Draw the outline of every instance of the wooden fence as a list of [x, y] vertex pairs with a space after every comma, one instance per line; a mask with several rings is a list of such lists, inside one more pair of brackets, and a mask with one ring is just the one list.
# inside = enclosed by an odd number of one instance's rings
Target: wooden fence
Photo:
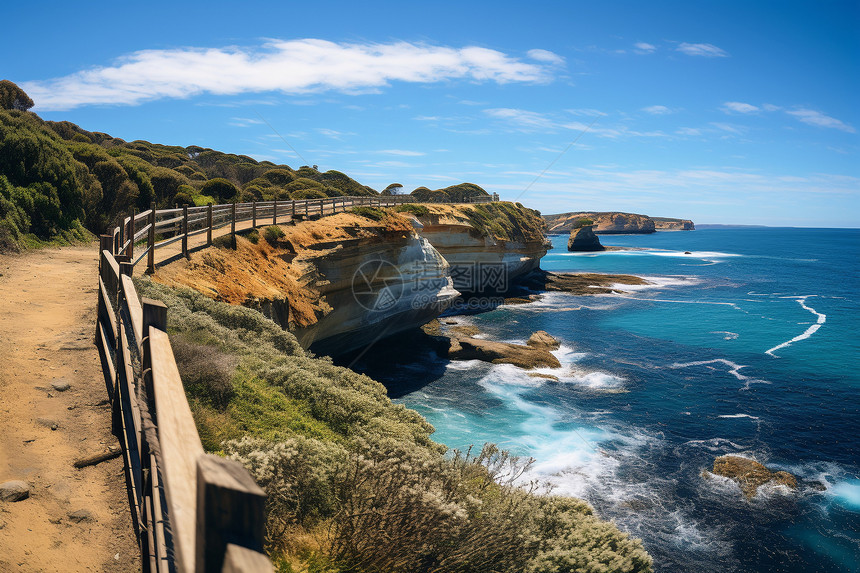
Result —
[[152, 209], [125, 217], [111, 233], [100, 237], [97, 323], [95, 337], [112, 406], [113, 428], [121, 443], [128, 486], [128, 496], [145, 572], [213, 573], [272, 572], [274, 567], [263, 551], [265, 494], [241, 464], [204, 452], [185, 393], [166, 330], [168, 310], [162, 302], [138, 297], [132, 278], [135, 266], [145, 260], [147, 273], [155, 271], [155, 251], [181, 240], [181, 255], [188, 256], [189, 238], [206, 233], [205, 246], [213, 243], [213, 232], [229, 225], [234, 236], [237, 224], [250, 221], [250, 228], [339, 213], [357, 206], [386, 207], [414, 201], [412, 196], [376, 196], [299, 200], [271, 201], [156, 210], [154, 204]]
[[212, 244], [213, 231], [229, 226], [234, 235], [238, 223], [250, 221], [252, 229], [263, 225], [276, 225], [290, 220], [309, 219], [342, 212], [357, 206], [388, 207], [415, 201], [409, 194], [398, 196], [342, 197], [302, 200], [282, 200], [189, 207], [156, 210], [154, 203], [151, 209], [137, 214], [133, 212], [122, 220], [112, 233], [112, 251], [116, 256], [127, 257], [134, 267], [146, 258], [146, 272], [153, 273], [156, 265], [155, 251], [181, 240], [181, 254], [187, 256], [189, 238], [206, 233], [206, 245]]

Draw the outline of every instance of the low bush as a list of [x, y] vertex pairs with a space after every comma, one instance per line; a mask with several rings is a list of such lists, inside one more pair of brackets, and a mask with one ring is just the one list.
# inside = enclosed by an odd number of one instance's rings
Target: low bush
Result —
[[364, 206], [357, 206], [350, 209], [348, 211], [354, 214], [377, 222], [382, 220], [386, 215], [384, 211], [376, 208]]
[[267, 242], [272, 245], [275, 245], [279, 239], [284, 237], [285, 233], [282, 228], [276, 225], [272, 225], [265, 228], [264, 233], [264, 237]]
[[[418, 413], [389, 401], [385, 387], [365, 376], [332, 364], [328, 358], [314, 358], [300, 347], [294, 336], [253, 310], [214, 301], [194, 291], [168, 288], [145, 278], [135, 280], [140, 295], [163, 300], [168, 307], [168, 330], [179, 355], [186, 390], [204, 446], [240, 461], [267, 492], [267, 549], [282, 569], [333, 573], [484, 572], [514, 573], [615, 572], [632, 573], [650, 571], [651, 561], [639, 542], [593, 516], [590, 506], [578, 500], [539, 494], [525, 479], [530, 463], [488, 444], [477, 456], [467, 452], [444, 456], [445, 448], [429, 439], [433, 429]], [[229, 391], [226, 381], [231, 364], [236, 363]], [[204, 355], [199, 360], [186, 356], [195, 350]]]
[[399, 205], [394, 209], [399, 212], [409, 213], [418, 216], [423, 216], [429, 214], [429, 209], [425, 205], [419, 204], [410, 203], [407, 203]]

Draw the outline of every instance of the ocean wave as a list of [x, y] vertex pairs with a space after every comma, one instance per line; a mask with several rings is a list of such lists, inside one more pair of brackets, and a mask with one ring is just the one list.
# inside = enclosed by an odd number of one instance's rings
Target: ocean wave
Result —
[[675, 286], [693, 286], [703, 283], [700, 278], [692, 276], [664, 276], [642, 275], [636, 275], [640, 278], [647, 280], [649, 284], [635, 284], [613, 283], [611, 288], [627, 291], [637, 291], [650, 290]]
[[726, 359], [720, 358], [715, 359], [685, 363], [674, 363], [668, 367], [674, 369], [685, 368], [699, 366], [706, 366], [712, 364], [723, 364], [729, 368], [727, 372], [740, 381], [744, 382], [743, 390], [748, 390], [751, 384], [772, 384], [768, 381], [740, 374], [740, 370], [748, 367], [745, 365], [740, 365]]
[[717, 418], [731, 419], [746, 418], [753, 420], [759, 420], [759, 416], [754, 416], [747, 414], [741, 413], [736, 414], [726, 415], [718, 415]]
[[811, 337], [826, 321], [826, 315], [818, 312], [805, 304], [807, 299], [817, 295], [807, 295], [803, 296], [788, 296], [779, 298], [796, 299], [802, 308], [817, 316], [816, 323], [807, 328], [803, 333], [791, 339], [765, 351], [765, 354], [776, 357], [774, 353], [776, 351], [789, 346], [794, 343]]

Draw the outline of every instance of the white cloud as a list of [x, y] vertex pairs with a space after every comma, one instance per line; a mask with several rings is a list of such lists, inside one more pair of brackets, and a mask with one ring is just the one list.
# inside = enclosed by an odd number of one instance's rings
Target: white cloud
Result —
[[644, 112], [655, 115], [666, 115], [672, 113], [671, 109], [665, 106], [659, 105], [654, 105], [648, 107], [642, 108], [642, 111], [646, 111]]
[[767, 103], [762, 105], [762, 109], [769, 112], [778, 111], [782, 109], [781, 107], [771, 104], [767, 104]]
[[103, 104], [134, 105], [161, 98], [184, 98], [206, 93], [220, 95], [275, 91], [291, 94], [302, 94], [333, 90], [349, 93], [371, 93], [393, 82], [431, 83], [450, 79], [467, 79], [475, 81], [544, 83], [553, 79], [546, 65], [557, 63], [558, 56], [544, 50], [533, 50], [529, 55], [545, 65], [524, 62], [499, 51], [473, 46], [457, 48], [400, 42], [386, 44], [366, 43], [338, 43], [317, 39], [271, 40], [259, 47], [189, 48], [138, 51], [122, 57], [110, 66], [92, 68], [54, 79], [19, 83], [36, 102], [38, 110], [64, 110], [86, 105]]
[[712, 122], [710, 125], [720, 130], [731, 133], [737, 135], [743, 135], [744, 133], [743, 129], [739, 126], [732, 125], [718, 122]]
[[596, 109], [590, 108], [578, 108], [576, 109], [570, 109], [564, 110], [570, 113], [579, 116], [587, 116], [592, 117], [607, 116], [608, 114]]
[[557, 127], [552, 120], [539, 113], [525, 110], [510, 108], [484, 109], [484, 113], [494, 118], [506, 121], [518, 127], [529, 131], [539, 129], [551, 129]]
[[854, 127], [834, 118], [817, 111], [809, 109], [799, 108], [800, 109], [790, 110], [786, 112], [800, 121], [807, 124], [819, 127], [832, 128], [851, 133], [857, 132]]
[[702, 130], [697, 128], [683, 127], [678, 129], [675, 133], [682, 136], [698, 136], [702, 134]]
[[725, 102], [722, 107], [723, 111], [727, 113], [732, 113], [732, 112], [745, 114], [750, 113], [758, 112], [760, 108], [754, 105], [746, 103], [740, 102]]
[[550, 51], [539, 49], [532, 49], [527, 52], [528, 57], [537, 61], [560, 65], [565, 63], [564, 58]]
[[634, 44], [635, 52], [639, 54], [649, 54], [655, 52], [657, 49], [657, 47], [651, 44], [643, 42], [638, 42]]
[[706, 44], [698, 43], [694, 44], [686, 43], [681, 43], [676, 50], [678, 51], [691, 56], [718, 57], [727, 57], [728, 53], [718, 47], [711, 44]]

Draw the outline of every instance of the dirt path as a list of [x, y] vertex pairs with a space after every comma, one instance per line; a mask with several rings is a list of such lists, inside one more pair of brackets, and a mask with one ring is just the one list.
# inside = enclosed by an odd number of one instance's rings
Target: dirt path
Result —
[[[30, 484], [30, 498], [16, 502], [0, 502], [0, 571], [140, 571], [140, 562], [130, 516], [122, 460], [118, 458], [80, 470], [73, 468], [73, 460], [119, 445], [110, 431], [110, 409], [97, 351], [92, 341], [96, 316], [97, 246], [35, 250], [18, 256], [0, 256], [0, 481], [23, 480]], [[68, 381], [69, 389], [61, 392], [53, 389], [52, 382]], [[85, 509], [91, 516], [79, 521], [68, 515]]]

